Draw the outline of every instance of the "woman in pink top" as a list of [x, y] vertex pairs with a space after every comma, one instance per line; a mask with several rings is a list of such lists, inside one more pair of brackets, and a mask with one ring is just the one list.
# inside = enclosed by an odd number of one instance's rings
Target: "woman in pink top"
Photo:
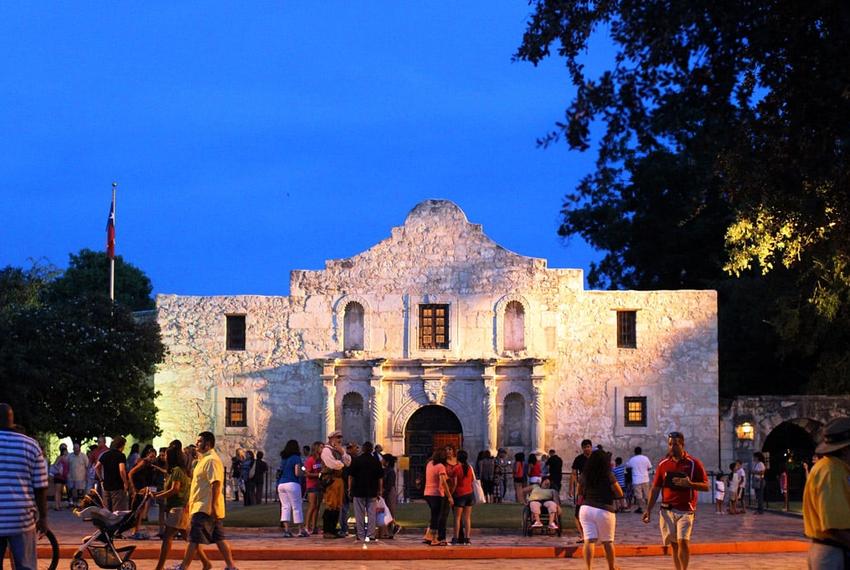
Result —
[[447, 482], [446, 459], [446, 453], [444, 447], [434, 451], [430, 461], [426, 464], [424, 497], [430, 509], [430, 519], [429, 528], [426, 533], [424, 542], [432, 546], [446, 546], [446, 523], [450, 507], [454, 502]]
[[[453, 544], [470, 544], [471, 514], [474, 501], [473, 488], [473, 483], [475, 476], [473, 469], [468, 463], [468, 453], [464, 450], [460, 450], [457, 454], [458, 463], [454, 470], [455, 485], [454, 494], [455, 515]], [[463, 526], [463, 533], [460, 532]]]

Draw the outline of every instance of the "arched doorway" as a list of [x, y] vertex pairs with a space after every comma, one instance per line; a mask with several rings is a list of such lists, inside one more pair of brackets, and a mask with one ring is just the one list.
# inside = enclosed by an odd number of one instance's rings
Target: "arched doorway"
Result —
[[405, 455], [410, 459], [409, 470], [405, 479], [406, 493], [408, 498], [422, 498], [424, 489], [424, 476], [426, 461], [435, 448], [452, 443], [458, 450], [462, 445], [462, 426], [456, 415], [450, 409], [437, 405], [426, 405], [414, 412], [408, 421], [405, 430]]
[[769, 457], [769, 467], [766, 478], [767, 482], [766, 492], [768, 500], [781, 500], [778, 482], [779, 474], [785, 469], [788, 473], [789, 499], [794, 500], [800, 500], [805, 482], [804, 462], [811, 466], [812, 459], [816, 445], [814, 437], [818, 432], [822, 424], [814, 420], [802, 418], [783, 422], [773, 429], [765, 440], [762, 450]]

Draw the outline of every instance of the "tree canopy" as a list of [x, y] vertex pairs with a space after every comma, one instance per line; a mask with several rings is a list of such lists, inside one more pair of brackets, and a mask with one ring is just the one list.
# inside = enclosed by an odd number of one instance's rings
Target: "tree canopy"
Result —
[[[52, 271], [37, 267], [27, 270], [10, 266], [0, 272], [0, 400], [10, 403], [16, 411], [16, 420], [32, 433], [52, 433], [79, 441], [102, 435], [131, 434], [139, 438], [148, 439], [159, 433], [156, 421], [155, 392], [152, 382], [155, 366], [162, 360], [165, 350], [156, 320], [136, 317], [129, 307], [119, 302], [113, 304], [104, 292], [103, 278], [95, 293], [85, 289], [84, 269], [98, 253], [83, 250], [78, 256], [72, 256], [72, 268], [57, 278]], [[151, 284], [141, 271], [134, 268], [141, 276], [138, 292]]]
[[[72, 299], [84, 295], [103, 295], [108, 294], [109, 260], [105, 252], [83, 249], [76, 254], [70, 254], [69, 267], [51, 283], [46, 294], [49, 301], [56, 301]], [[152, 309], [156, 306], [152, 297], [152, 284], [147, 275], [118, 254], [115, 258], [115, 302], [135, 311]]]
[[[606, 254], [588, 273], [591, 286], [645, 289], [712, 287], [720, 292], [721, 379], [727, 391], [801, 390], [846, 391], [850, 364], [837, 344], [848, 336], [850, 280], [850, 201], [848, 197], [850, 106], [850, 4], [831, 2], [673, 2], [669, 0], [613, 1], [540, 1], [536, 2], [516, 58], [538, 64], [555, 52], [565, 63], [576, 91], [566, 108], [565, 119], [539, 141], [543, 147], [563, 139], [572, 150], [587, 151], [596, 139], [596, 168], [565, 196], [560, 234], [579, 235]], [[589, 76], [582, 60], [594, 40], [606, 36], [616, 52], [609, 66], [596, 76]], [[780, 387], [752, 380], [768, 378], [773, 370], [781, 376]]]

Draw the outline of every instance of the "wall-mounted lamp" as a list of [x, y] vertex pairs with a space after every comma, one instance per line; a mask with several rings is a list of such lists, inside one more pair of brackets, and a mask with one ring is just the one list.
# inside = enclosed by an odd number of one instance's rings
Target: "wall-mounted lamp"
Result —
[[754, 440], [754, 426], [749, 422], [744, 422], [738, 425], [737, 425], [735, 429], [737, 438], [740, 440]]

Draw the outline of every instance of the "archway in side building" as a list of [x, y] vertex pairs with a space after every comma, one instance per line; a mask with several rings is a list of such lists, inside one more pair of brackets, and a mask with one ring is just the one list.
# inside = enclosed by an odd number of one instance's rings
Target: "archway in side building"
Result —
[[428, 405], [420, 408], [410, 416], [405, 429], [405, 454], [409, 459], [409, 469], [405, 479], [406, 495], [410, 498], [422, 498], [424, 490], [424, 479], [426, 462], [435, 448], [449, 444], [453, 444], [457, 450], [462, 447], [463, 439], [461, 423], [455, 414], [447, 408], [439, 405]]
[[811, 466], [816, 444], [816, 437], [822, 425], [820, 422], [805, 418], [799, 418], [781, 423], [770, 432], [765, 440], [762, 450], [768, 458], [769, 467], [766, 477], [767, 482], [766, 497], [768, 501], [776, 501], [781, 500], [781, 494], [779, 488], [779, 476], [783, 471], [787, 471], [789, 495], [790, 500], [801, 500], [805, 479], [805, 471], [803, 463]]

